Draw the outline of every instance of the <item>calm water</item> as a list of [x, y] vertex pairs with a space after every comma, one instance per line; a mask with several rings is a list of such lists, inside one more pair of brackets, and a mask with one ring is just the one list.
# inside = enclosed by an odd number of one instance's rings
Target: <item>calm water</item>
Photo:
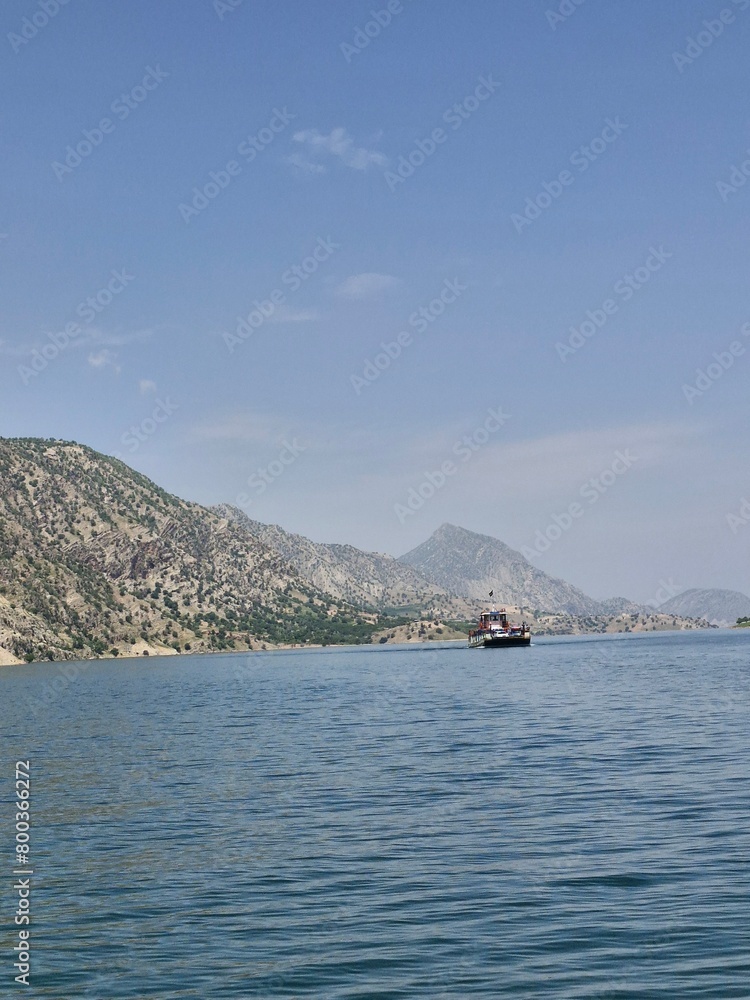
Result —
[[69, 681], [55, 664], [0, 669], [4, 886], [0, 995], [22, 995], [12, 980], [12, 861], [11, 768], [16, 758], [31, 758], [33, 783], [32, 988], [23, 995], [60, 998], [432, 998], [750, 998], [750, 633], [711, 633], [538, 641], [531, 649], [485, 650], [389, 647], [92, 663]]

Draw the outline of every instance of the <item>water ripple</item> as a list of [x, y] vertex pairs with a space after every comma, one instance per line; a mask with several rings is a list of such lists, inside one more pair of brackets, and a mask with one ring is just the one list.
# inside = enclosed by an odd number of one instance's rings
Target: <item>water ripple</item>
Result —
[[[34, 824], [34, 996], [61, 998], [318, 998], [322, 1000], [396, 1000], [400, 998], [702, 998], [750, 998], [750, 875], [749, 660], [746, 633], [715, 633], [540, 641], [526, 650], [470, 651], [456, 646], [340, 649], [92, 664], [40, 714], [38, 693], [57, 676], [55, 664], [1, 669], [3, 760], [32, 757]], [[38, 709], [25, 738], [16, 722], [30, 700]], [[0, 776], [4, 802], [10, 799], [9, 774]]]

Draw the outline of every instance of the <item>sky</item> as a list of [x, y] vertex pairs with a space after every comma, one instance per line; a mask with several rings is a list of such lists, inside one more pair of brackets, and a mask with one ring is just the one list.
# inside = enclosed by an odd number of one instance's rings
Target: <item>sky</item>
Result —
[[750, 114], [747, 109], [750, 0], [606, 3], [601, 0], [186, 0], [180, 3], [148, 0], [15, 0], [0, 11], [3, 189], [0, 211], [0, 435], [74, 440], [119, 457], [175, 494], [202, 503], [235, 502], [252, 517], [322, 540], [401, 555], [446, 521], [502, 539], [544, 570], [600, 598], [617, 595], [656, 604], [691, 586], [750, 590], [750, 480], [748, 469]]

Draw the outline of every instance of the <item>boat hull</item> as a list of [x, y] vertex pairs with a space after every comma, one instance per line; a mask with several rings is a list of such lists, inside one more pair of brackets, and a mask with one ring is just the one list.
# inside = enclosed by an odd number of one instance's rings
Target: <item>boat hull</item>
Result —
[[531, 643], [531, 635], [529, 631], [521, 635], [503, 635], [471, 636], [468, 643], [470, 648], [494, 648], [516, 646], [529, 646]]

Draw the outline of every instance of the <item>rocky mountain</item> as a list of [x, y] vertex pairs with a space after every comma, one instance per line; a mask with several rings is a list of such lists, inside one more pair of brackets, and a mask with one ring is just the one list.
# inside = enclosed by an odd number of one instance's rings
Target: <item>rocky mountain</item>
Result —
[[475, 613], [475, 608], [424, 577], [420, 572], [389, 555], [362, 551], [350, 545], [316, 543], [301, 535], [288, 532], [276, 525], [268, 525], [251, 519], [239, 508], [228, 505], [218, 505], [212, 509], [220, 516], [243, 528], [279, 554], [311, 585], [341, 600], [366, 607], [401, 611], [430, 608], [444, 617], [461, 617]]
[[[321, 544], [249, 518], [233, 506], [208, 508], [174, 497], [122, 462], [75, 443], [53, 440], [0, 438], [0, 664], [26, 660], [263, 648], [272, 645], [354, 643], [448, 638], [462, 635], [492, 588], [498, 601], [520, 605], [541, 631], [560, 633], [692, 627], [676, 614], [695, 613], [696, 604], [669, 615], [662, 606], [657, 617], [626, 601], [597, 602], [565, 582], [547, 576], [499, 540], [447, 525], [401, 560], [339, 544]], [[732, 619], [748, 613], [750, 603], [731, 606]], [[716, 612], [703, 601], [700, 611]]]
[[623, 599], [596, 601], [566, 582], [552, 577], [535, 567], [520, 553], [493, 537], [475, 533], [450, 524], [443, 524], [428, 540], [399, 558], [400, 562], [417, 570], [429, 580], [448, 591], [482, 602], [493, 589], [496, 601], [553, 613], [565, 613], [571, 615], [615, 615], [625, 612], [638, 612], [642, 610], [639, 606]]
[[741, 592], [719, 589], [690, 589], [659, 606], [659, 612], [670, 613], [685, 617], [702, 617], [715, 624], [726, 625], [734, 625], [738, 618], [750, 615], [750, 598]]
[[[620, 598], [598, 602], [565, 582], [550, 577], [529, 564], [523, 556], [496, 539], [446, 524], [416, 550], [419, 569], [409, 563], [412, 552], [399, 561], [388, 555], [366, 552], [349, 545], [316, 543], [303, 536], [253, 520], [237, 507], [223, 504], [211, 509], [245, 529], [277, 552], [311, 585], [337, 598], [384, 612], [410, 615], [410, 621], [401, 626], [389, 625], [375, 637], [380, 641], [422, 641], [451, 638], [467, 633], [455, 631], [458, 622], [474, 622], [478, 604], [485, 605], [490, 589], [495, 591], [496, 601], [519, 606], [537, 634], [573, 634], [706, 627], [707, 623], [659, 612]], [[433, 571], [458, 594], [427, 578]], [[446, 565], [453, 571], [458, 564], [464, 573], [446, 571]]]
[[260, 644], [365, 641], [384, 623], [313, 587], [273, 548], [219, 513], [172, 496], [121, 462], [74, 443], [54, 440], [0, 439], [0, 656], [4, 659], [77, 659], [104, 654], [257, 648]]

